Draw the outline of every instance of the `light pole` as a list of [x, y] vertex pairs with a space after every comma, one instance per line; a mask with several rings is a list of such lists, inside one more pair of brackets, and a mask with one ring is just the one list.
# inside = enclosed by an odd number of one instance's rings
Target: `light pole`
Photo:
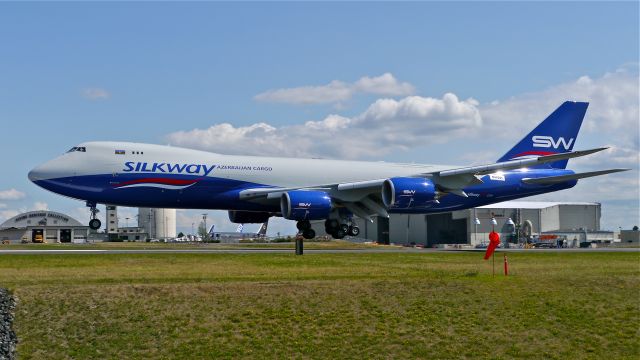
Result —
[[[508, 218], [507, 223], [509, 225], [512, 227], [512, 235], [515, 235], [515, 225], [514, 221], [510, 218]], [[508, 240], [505, 244], [505, 247], [509, 247], [509, 243]]]
[[406, 242], [407, 246], [409, 244], [410, 234], [410, 216], [411, 215], [407, 214], [407, 218], [406, 235]]
[[128, 225], [129, 217], [125, 217], [126, 221], [126, 228], [130, 227]]
[[206, 241], [208, 239], [208, 235], [207, 222], [206, 223], [207, 218], [207, 214], [205, 213], [203, 213], [202, 216], [203, 216], [204, 228], [204, 239], [201, 240]]
[[[474, 242], [476, 246], [477, 244], [477, 231], [478, 225], [482, 224], [481, 223], [480, 220], [476, 217], [475, 216], [474, 225]], [[475, 213], [475, 208], [474, 211]]]

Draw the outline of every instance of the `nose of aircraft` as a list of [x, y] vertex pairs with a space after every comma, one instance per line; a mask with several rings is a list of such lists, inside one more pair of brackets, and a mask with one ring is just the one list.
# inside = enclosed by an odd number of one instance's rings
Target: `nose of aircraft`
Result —
[[43, 166], [41, 165], [34, 168], [28, 173], [28, 177], [30, 181], [35, 182], [44, 178], [44, 172], [42, 168]]
[[[40, 186], [44, 186], [44, 184], [74, 176], [77, 173], [79, 161], [67, 153], [52, 159], [32, 169], [28, 174], [29, 180]], [[83, 156], [85, 162], [87, 156]]]
[[71, 170], [63, 160], [59, 158], [56, 158], [38, 166], [29, 171], [28, 176], [29, 180], [33, 182], [67, 176]]

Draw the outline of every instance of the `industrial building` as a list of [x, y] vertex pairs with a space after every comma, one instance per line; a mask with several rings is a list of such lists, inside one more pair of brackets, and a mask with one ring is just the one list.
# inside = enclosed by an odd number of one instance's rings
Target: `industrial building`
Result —
[[[503, 242], [515, 244], [534, 239], [567, 240], [567, 246], [576, 246], [588, 242], [613, 242], [613, 232], [600, 230], [601, 205], [597, 203], [581, 202], [557, 202], [509, 201], [476, 208], [437, 214], [418, 214], [414, 215], [394, 214], [389, 218], [375, 217], [373, 222], [355, 219], [356, 224], [361, 228], [360, 237], [368, 240], [386, 244], [392, 243], [418, 245], [432, 247], [448, 244], [461, 244], [476, 245], [488, 242], [488, 235], [493, 230], [499, 233]], [[314, 229], [319, 236], [325, 234], [323, 222], [314, 223]]]
[[78, 221], [67, 215], [52, 211], [43, 210], [41, 211], [33, 211], [20, 214], [13, 217], [0, 224], [0, 240], [14, 243], [19, 242], [36, 242], [57, 243], [86, 242], [90, 234], [90, 228], [82, 224]]
[[139, 208], [138, 217], [138, 227], [145, 230], [143, 231], [148, 234], [150, 239], [164, 240], [175, 239], [177, 235], [176, 224], [176, 209]]
[[118, 236], [119, 240], [128, 241], [140, 241], [144, 242], [150, 239], [149, 234], [144, 228], [138, 227], [119, 227], [118, 230]]
[[630, 230], [621, 230], [619, 234], [619, 238], [621, 243], [628, 245], [640, 245], [640, 232], [636, 226], [634, 229]]
[[175, 239], [177, 234], [176, 225], [176, 209], [139, 208], [137, 217], [137, 226], [129, 226], [128, 217], [124, 227], [120, 226], [123, 223], [119, 219], [116, 206], [107, 205], [107, 226], [106, 230], [110, 240], [137, 241], [145, 241], [153, 239], [164, 241]]

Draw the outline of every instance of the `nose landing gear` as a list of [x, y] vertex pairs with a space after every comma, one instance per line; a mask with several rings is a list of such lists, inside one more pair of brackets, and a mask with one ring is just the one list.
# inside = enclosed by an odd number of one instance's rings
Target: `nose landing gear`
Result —
[[89, 222], [89, 226], [92, 230], [96, 230], [100, 228], [101, 226], [101, 222], [97, 217], [97, 213], [100, 211], [96, 208], [97, 204], [92, 202], [87, 202], [86, 205], [91, 208], [90, 209], [91, 215], [91, 219]]

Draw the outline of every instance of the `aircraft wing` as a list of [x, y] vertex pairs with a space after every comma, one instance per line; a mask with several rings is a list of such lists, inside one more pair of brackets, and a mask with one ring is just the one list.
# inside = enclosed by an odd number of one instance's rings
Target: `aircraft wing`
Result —
[[[247, 189], [240, 192], [240, 199], [244, 200], [265, 199], [269, 201], [278, 201], [284, 192], [296, 190], [317, 190], [327, 192], [337, 204], [343, 206], [359, 217], [370, 220], [372, 215], [376, 214], [382, 216], [389, 217], [386, 209], [382, 204], [380, 193], [381, 186], [388, 179], [384, 178], [364, 181], [302, 187], [262, 188]], [[427, 173], [416, 174], [410, 177], [423, 177], [431, 179], [440, 191], [444, 193], [449, 193], [465, 197], [467, 196], [462, 189], [468, 186], [482, 183], [481, 176], [503, 170], [508, 170], [521, 168], [589, 155], [607, 149], [599, 148], [536, 157], [527, 159], [507, 161], [484, 165], [457, 168]], [[623, 169], [615, 169], [602, 172], [575, 174], [576, 177], [568, 178], [562, 181], [563, 176], [538, 179], [530, 179], [531, 183], [545, 179], [549, 182], [557, 182], [564, 181], [574, 178], [578, 179], [583, 177], [596, 176], [612, 172], [623, 171]]]

